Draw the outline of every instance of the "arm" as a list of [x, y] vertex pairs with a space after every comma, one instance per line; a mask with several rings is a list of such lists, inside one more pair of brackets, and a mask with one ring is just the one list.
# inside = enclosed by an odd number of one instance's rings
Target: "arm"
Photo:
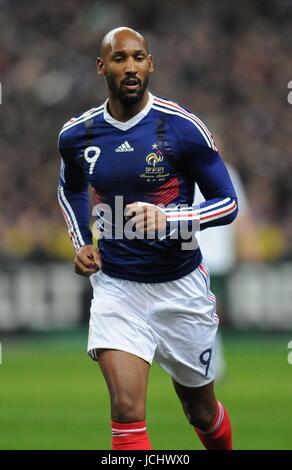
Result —
[[68, 227], [68, 232], [76, 251], [75, 266], [76, 273], [87, 276], [97, 271], [97, 267], [100, 267], [100, 260], [99, 255], [92, 243], [92, 234], [90, 228], [90, 207], [88, 191], [88, 182], [81, 167], [76, 163], [70, 149], [66, 144], [65, 138], [60, 137], [59, 148], [62, 157], [61, 164], [61, 169], [58, 188], [58, 199], [60, 207]]
[[186, 165], [187, 171], [198, 185], [206, 201], [199, 204], [187, 207], [169, 208], [164, 209], [167, 222], [174, 222], [187, 221], [191, 222], [197, 220], [199, 225], [199, 229], [203, 230], [209, 227], [229, 224], [234, 220], [238, 212], [237, 197], [229, 175], [224, 163], [217, 151], [206, 146], [200, 146], [194, 150], [197, 152], [196, 157], [189, 158]]

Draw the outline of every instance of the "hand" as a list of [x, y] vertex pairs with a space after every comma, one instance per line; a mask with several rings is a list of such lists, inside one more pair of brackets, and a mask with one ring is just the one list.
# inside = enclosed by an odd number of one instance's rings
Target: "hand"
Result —
[[101, 269], [101, 261], [99, 253], [97, 249], [92, 245], [83, 245], [78, 251], [74, 260], [75, 272], [80, 275], [88, 277], [94, 273]]
[[144, 203], [140, 202], [136, 202], [127, 205], [125, 211], [125, 217], [135, 223], [137, 231], [150, 233], [157, 232], [164, 231], [166, 227], [166, 216], [164, 212], [159, 207], [152, 204]]

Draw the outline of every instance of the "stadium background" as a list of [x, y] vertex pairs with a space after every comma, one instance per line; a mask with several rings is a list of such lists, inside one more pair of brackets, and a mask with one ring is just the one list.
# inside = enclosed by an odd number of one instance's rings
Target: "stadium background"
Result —
[[[225, 159], [237, 168], [244, 183], [255, 228], [254, 245], [258, 248], [256, 257], [243, 245], [238, 246], [238, 265], [228, 281], [228, 300], [222, 321], [227, 373], [222, 383], [218, 383], [218, 396], [228, 405], [233, 420], [235, 449], [292, 449], [291, 423], [292, 367], [288, 361], [288, 343], [292, 338], [292, 263], [291, 106], [288, 102], [292, 49], [291, 37], [292, 1], [186, 1], [166, 0], [154, 1], [0, 0], [0, 74], [2, 87], [0, 181], [0, 340], [2, 352], [0, 371], [0, 449], [108, 449], [110, 445], [109, 408], [106, 389], [95, 364], [88, 359], [85, 352], [90, 291], [87, 280], [75, 276], [72, 271], [73, 252], [56, 200], [56, 186], [59, 170], [57, 135], [62, 124], [74, 115], [102, 102], [105, 97], [104, 83], [95, 74], [95, 60], [100, 40], [107, 31], [119, 25], [127, 25], [141, 31], [147, 38], [156, 63], [156, 72], [151, 79], [151, 90], [188, 106], [211, 128]], [[149, 383], [148, 424], [154, 447], [161, 449], [184, 449], [201, 448], [183, 416], [167, 376], [154, 365]]]

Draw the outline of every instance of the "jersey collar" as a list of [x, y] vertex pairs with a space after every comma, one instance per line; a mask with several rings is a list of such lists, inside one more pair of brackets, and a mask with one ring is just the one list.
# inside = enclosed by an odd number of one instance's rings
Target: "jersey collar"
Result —
[[105, 101], [104, 107], [104, 111], [103, 116], [105, 121], [115, 127], [123, 131], [127, 131], [128, 130], [134, 126], [139, 122], [147, 115], [151, 108], [153, 103], [154, 99], [153, 95], [149, 92], [148, 93], [148, 100], [144, 108], [136, 115], [127, 121], [126, 122], [122, 122], [115, 119], [111, 116], [107, 110], [107, 108], [108, 100]]

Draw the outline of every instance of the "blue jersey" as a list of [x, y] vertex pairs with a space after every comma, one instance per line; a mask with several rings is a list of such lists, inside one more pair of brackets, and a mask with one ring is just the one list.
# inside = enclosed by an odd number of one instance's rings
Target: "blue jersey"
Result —
[[[236, 194], [224, 163], [217, 150], [211, 134], [203, 123], [188, 110], [171, 101], [154, 96], [150, 92], [147, 104], [141, 112], [126, 122], [117, 121], [107, 111], [107, 102], [80, 115], [66, 123], [60, 132], [59, 147], [62, 159], [58, 193], [59, 202], [69, 229], [69, 234], [76, 250], [85, 244], [92, 244], [92, 232], [90, 226], [90, 206], [88, 190], [89, 184], [93, 189], [96, 203], [104, 204], [112, 209], [114, 227], [117, 195], [121, 198], [123, 206], [137, 201], [157, 205], [163, 205], [167, 220], [168, 231], [166, 236], [154, 240], [134, 238], [130, 239], [114, 232], [112, 237], [100, 237], [99, 246], [103, 271], [110, 276], [140, 282], [162, 282], [174, 280], [188, 274], [200, 264], [202, 257], [198, 244], [191, 249], [182, 249], [181, 237], [171, 237], [173, 224], [191, 223], [197, 219], [201, 230], [211, 226], [227, 224], [233, 221], [238, 211]], [[193, 207], [194, 183], [197, 183], [206, 201]]]

